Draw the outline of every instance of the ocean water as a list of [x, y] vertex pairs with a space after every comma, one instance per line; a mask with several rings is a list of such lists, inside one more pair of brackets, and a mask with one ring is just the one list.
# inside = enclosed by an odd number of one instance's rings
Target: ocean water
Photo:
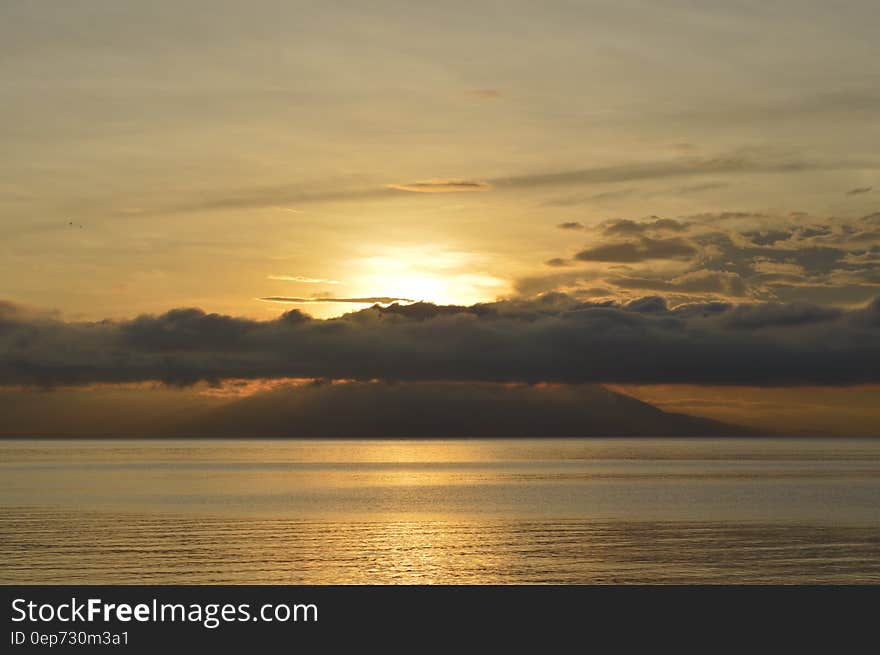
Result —
[[880, 583], [880, 441], [848, 439], [740, 439], [392, 440], [65, 440], [0, 440], [0, 583], [452, 584], [459, 583]]

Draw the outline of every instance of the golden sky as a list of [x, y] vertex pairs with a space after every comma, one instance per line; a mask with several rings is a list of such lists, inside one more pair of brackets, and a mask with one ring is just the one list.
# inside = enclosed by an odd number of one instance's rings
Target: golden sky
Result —
[[[227, 0], [135, 3], [91, 0], [73, 3], [5, 2], [0, 12], [0, 298], [23, 312], [77, 324], [192, 308], [267, 322], [294, 307], [321, 319], [396, 301], [467, 305], [498, 300], [527, 301], [558, 291], [578, 301], [628, 303], [646, 296], [663, 296], [670, 308], [689, 303], [810, 305], [833, 311], [859, 311], [880, 294], [880, 52], [876, 36], [876, 3], [861, 0], [840, 5], [800, 0], [770, 3], [614, 2], [234, 2]], [[832, 384], [873, 383], [860, 374]]]

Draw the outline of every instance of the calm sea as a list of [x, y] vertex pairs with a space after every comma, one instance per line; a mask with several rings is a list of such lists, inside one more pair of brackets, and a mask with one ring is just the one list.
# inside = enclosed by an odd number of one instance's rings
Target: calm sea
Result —
[[301, 441], [297, 440], [68, 440], [0, 441], [0, 583], [787, 583], [880, 583], [880, 440], [572, 439], [562, 440]]

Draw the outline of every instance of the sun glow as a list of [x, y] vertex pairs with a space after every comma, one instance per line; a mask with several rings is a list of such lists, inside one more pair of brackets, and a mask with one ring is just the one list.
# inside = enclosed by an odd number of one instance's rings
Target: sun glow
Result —
[[358, 292], [403, 298], [416, 302], [422, 301], [440, 304], [469, 304], [493, 300], [507, 291], [507, 282], [486, 272], [477, 272], [484, 263], [475, 254], [425, 247], [388, 249], [380, 254], [362, 258], [356, 262], [354, 275]]

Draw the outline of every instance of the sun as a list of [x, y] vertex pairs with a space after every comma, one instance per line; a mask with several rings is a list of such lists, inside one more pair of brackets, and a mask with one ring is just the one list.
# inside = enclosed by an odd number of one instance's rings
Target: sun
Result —
[[387, 295], [409, 300], [440, 303], [451, 302], [451, 295], [447, 287], [449, 282], [442, 278], [434, 276], [414, 274], [404, 274], [398, 277], [377, 280], [381, 287], [387, 290]]
[[483, 270], [479, 258], [470, 253], [427, 246], [388, 249], [356, 261], [354, 275], [359, 293], [393, 297], [415, 302], [429, 302], [437, 304], [469, 304], [493, 300], [506, 290], [507, 283]]

